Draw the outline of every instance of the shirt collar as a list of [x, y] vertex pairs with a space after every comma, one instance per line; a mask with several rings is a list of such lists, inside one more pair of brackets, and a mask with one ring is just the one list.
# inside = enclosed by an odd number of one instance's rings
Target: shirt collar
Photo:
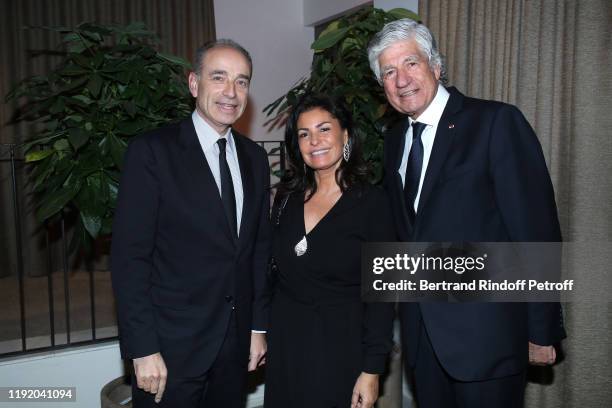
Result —
[[[437, 127], [442, 115], [450, 95], [449, 93], [442, 85], [438, 84], [438, 88], [436, 94], [434, 98], [430, 104], [425, 110], [415, 121], [436, 127]], [[411, 118], [409, 118], [410, 125], [414, 120]]]
[[230, 127], [228, 129], [225, 135], [219, 135], [195, 110], [192, 114], [192, 120], [200, 143], [202, 147], [203, 151], [207, 151], [215, 146], [218, 138], [227, 138], [227, 146], [232, 152], [234, 149], [234, 143]]

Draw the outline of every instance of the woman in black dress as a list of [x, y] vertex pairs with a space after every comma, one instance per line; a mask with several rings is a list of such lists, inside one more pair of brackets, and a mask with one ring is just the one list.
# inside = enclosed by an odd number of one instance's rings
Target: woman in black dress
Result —
[[392, 341], [393, 304], [384, 303], [362, 303], [361, 298], [360, 250], [363, 242], [395, 241], [394, 229], [384, 192], [367, 183], [367, 168], [360, 154], [359, 143], [353, 132], [350, 114], [341, 103], [325, 96], [310, 95], [303, 98], [295, 108], [288, 120], [285, 137], [289, 160], [288, 174], [279, 185], [275, 207], [272, 213], [274, 228], [273, 253], [277, 276], [273, 291], [268, 339], [265, 399], [265, 408], [292, 408], [371, 407], [377, 399], [379, 375], [383, 373]]

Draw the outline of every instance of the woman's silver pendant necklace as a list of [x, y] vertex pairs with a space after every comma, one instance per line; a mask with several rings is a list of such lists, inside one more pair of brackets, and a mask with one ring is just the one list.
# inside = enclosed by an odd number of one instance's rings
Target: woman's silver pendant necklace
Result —
[[295, 245], [294, 250], [296, 254], [298, 257], [303, 255], [307, 252], [308, 246], [306, 236], [303, 236], [301, 240]]

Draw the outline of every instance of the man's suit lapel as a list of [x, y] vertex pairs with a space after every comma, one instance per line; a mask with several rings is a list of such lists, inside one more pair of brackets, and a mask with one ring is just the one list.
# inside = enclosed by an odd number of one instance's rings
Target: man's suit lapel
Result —
[[[203, 204], [201, 208], [208, 208], [219, 216], [227, 220], [217, 185], [201, 146], [191, 118], [189, 118], [181, 122], [180, 142], [184, 150], [184, 154], [185, 164], [191, 177], [193, 184], [194, 191], [198, 194]], [[231, 242], [235, 243], [235, 239], [229, 227], [229, 222], [226, 222], [226, 228], [224, 228], [224, 233]]]
[[453, 143], [453, 139], [456, 131], [454, 121], [455, 114], [460, 111], [463, 105], [463, 95], [454, 88], [449, 88], [450, 96], [441, 118], [438, 124], [435, 139], [420, 195], [417, 214], [420, 214], [425, 206], [438, 179], [441, 170], [446, 160], [448, 154]]
[[242, 138], [246, 137], [233, 130], [232, 131], [237, 152], [239, 165], [241, 174], [243, 193], [243, 202], [241, 224], [239, 235], [239, 243], [243, 243], [245, 234], [242, 233], [247, 229], [253, 207], [253, 200], [255, 196], [255, 191], [252, 160], [247, 152]]

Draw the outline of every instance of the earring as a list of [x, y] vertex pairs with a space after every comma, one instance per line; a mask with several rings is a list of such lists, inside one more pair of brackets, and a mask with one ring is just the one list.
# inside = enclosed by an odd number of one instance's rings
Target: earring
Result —
[[346, 162], [348, 162], [350, 158], [351, 152], [351, 145], [349, 140], [348, 142], [344, 144], [343, 149], [343, 157]]

